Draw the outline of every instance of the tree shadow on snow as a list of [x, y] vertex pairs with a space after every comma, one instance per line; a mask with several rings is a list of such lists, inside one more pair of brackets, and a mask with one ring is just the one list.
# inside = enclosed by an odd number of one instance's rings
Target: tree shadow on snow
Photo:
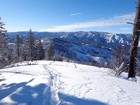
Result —
[[71, 96], [61, 93], [59, 93], [59, 97], [61, 100], [61, 104], [59, 105], [108, 105], [108, 104], [95, 100], [86, 99], [82, 98], [78, 98], [73, 96]]
[[0, 82], [6, 80], [4, 79], [0, 79]]
[[44, 96], [43, 98], [44, 89], [46, 88], [46, 84], [40, 84], [38, 85], [34, 86], [36, 87], [26, 86], [22, 89], [24, 90], [22, 90], [18, 93], [11, 96], [11, 99], [17, 103], [17, 105], [19, 104], [30, 105], [43, 105], [43, 102], [44, 98], [43, 100]]
[[[31, 79], [31, 80], [27, 82], [17, 83], [13, 83], [8, 85], [4, 84], [3, 83], [3, 87], [7, 88], [5, 89], [0, 89], [0, 100], [1, 100], [8, 96], [9, 94], [11, 99], [14, 102], [16, 103], [11, 105], [19, 105], [21, 104], [26, 105], [43, 105], [43, 97], [44, 99], [43, 94], [45, 87], [46, 89], [46, 84], [39, 84], [33, 87], [26, 85], [34, 79]], [[0, 102], [0, 105], [10, 105], [8, 102]]]
[[4, 84], [1, 86], [5, 88], [3, 89], [0, 88], [0, 100], [4, 98], [15, 91], [19, 88], [24, 86], [33, 80], [32, 78], [31, 80], [27, 82], [17, 83], [12, 83], [8, 85]]
[[[0, 105], [51, 105], [51, 91], [50, 87], [45, 84], [39, 84], [35, 86], [31, 86], [27, 85], [29, 83], [34, 80], [32, 79], [27, 82], [17, 83], [8, 84], [10, 85], [3, 84], [3, 87], [5, 87], [5, 89], [1, 89], [0, 87], [0, 100], [4, 99], [5, 97], [10, 96], [11, 100], [16, 103], [14, 104], [10, 104], [7, 102], [0, 102]], [[59, 105], [107, 105], [107, 104], [96, 100], [92, 100], [81, 98], [79, 98], [72, 96], [67, 95], [62, 93], [58, 93], [59, 98], [61, 101]]]

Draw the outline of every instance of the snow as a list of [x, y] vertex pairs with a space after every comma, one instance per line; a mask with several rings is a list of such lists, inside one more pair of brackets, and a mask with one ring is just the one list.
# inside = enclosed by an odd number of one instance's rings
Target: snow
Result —
[[100, 68], [92, 66], [83, 65], [72, 63], [65, 62], [47, 61], [38, 61], [34, 62], [25, 62], [12, 65], [16, 67], [10, 67], [3, 69], [0, 70], [0, 105], [140, 105], [140, 79], [138, 76], [137, 78], [137, 82], [126, 79], [127, 75], [128, 74], [124, 73], [123, 72], [122, 77], [116, 77], [111, 74], [110, 75], [110, 70], [106, 68]]

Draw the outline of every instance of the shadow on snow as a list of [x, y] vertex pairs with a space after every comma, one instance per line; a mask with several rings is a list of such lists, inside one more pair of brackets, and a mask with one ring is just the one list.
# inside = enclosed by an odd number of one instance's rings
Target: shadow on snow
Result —
[[61, 100], [61, 105], [108, 105], [108, 104], [95, 100], [92, 99], [92, 100], [89, 99], [79, 98], [72, 96], [67, 95], [65, 94], [59, 93], [59, 97]]
[[7, 102], [0, 102], [0, 105], [17, 105], [21, 104], [26, 105], [43, 105], [43, 94], [45, 87], [46, 89], [46, 84], [41, 84], [37, 85], [34, 87], [33, 87], [26, 85], [32, 81], [34, 80], [32, 78], [31, 80], [27, 82], [15, 83], [7, 84], [9, 85], [4, 84], [1, 86], [0, 87], [3, 87], [6, 89], [2, 89], [0, 88], [0, 100], [1, 100], [8, 96], [9, 94], [11, 99], [14, 103], [15, 101], [15, 104], [10, 104]]
[[[26, 105], [51, 105], [51, 91], [50, 87], [45, 84], [39, 84], [33, 87], [26, 85], [30, 82], [34, 80], [32, 78], [31, 80], [27, 82], [17, 83], [13, 83], [8, 85], [4, 84], [2, 85], [7, 89], [1, 89], [0, 87], [0, 100], [1, 100], [8, 96], [9, 94], [11, 99], [11, 100], [16, 103], [14, 104], [9, 104], [11, 105], [17, 105], [21, 104]], [[108, 104], [95, 100], [91, 100], [87, 99], [79, 98], [72, 96], [67, 95], [62, 93], [58, 93], [60, 100], [61, 101], [59, 105], [106, 105]], [[4, 105], [6, 104], [8, 105], [8, 103], [5, 102], [5, 103], [0, 102], [0, 105]], [[46, 91], [47, 88], [47, 93]], [[43, 103], [45, 102], [46, 104]]]

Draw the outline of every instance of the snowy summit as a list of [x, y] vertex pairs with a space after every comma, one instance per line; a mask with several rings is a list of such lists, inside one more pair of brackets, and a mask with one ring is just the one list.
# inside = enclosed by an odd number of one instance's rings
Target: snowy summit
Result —
[[137, 78], [137, 82], [131, 81], [127, 79], [126, 78], [126, 74], [124, 73], [123, 72], [122, 77], [115, 77], [111, 74], [109, 69], [83, 65], [73, 63], [48, 61], [35, 61], [33, 62], [24, 62], [13, 65], [11, 65], [15, 67], [9, 67], [0, 70], [0, 105], [140, 105], [140, 82], [139, 84], [140, 79], [138, 76]]

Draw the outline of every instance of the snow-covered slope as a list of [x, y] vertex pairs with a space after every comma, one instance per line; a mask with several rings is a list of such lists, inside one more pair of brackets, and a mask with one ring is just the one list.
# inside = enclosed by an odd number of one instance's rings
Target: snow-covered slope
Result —
[[101, 64], [102, 66], [106, 63], [109, 62], [111, 53], [109, 49], [95, 47], [95, 46], [83, 44], [72, 43], [72, 42], [67, 40], [56, 38], [54, 38], [48, 41], [46, 41], [46, 46], [45, 44], [46, 48], [45, 49], [49, 48], [50, 45], [54, 46], [53, 47], [53, 52], [55, 52], [51, 55], [53, 56], [52, 58], [56, 60], [58, 60], [62, 59], [64, 62], [64, 60], [68, 61], [72, 61], [84, 64], [86, 64], [90, 63], [94, 65], [98, 65]]
[[130, 81], [125, 78], [126, 74], [124, 73], [122, 77], [120, 78], [115, 77], [110, 74], [109, 69], [83, 65], [72, 63], [63, 62], [45, 61], [37, 61], [35, 62], [25, 62], [12, 65], [16, 67], [14, 67], [2, 69], [0, 71], [0, 105], [140, 105], [140, 78], [137, 78], [137, 82]]

